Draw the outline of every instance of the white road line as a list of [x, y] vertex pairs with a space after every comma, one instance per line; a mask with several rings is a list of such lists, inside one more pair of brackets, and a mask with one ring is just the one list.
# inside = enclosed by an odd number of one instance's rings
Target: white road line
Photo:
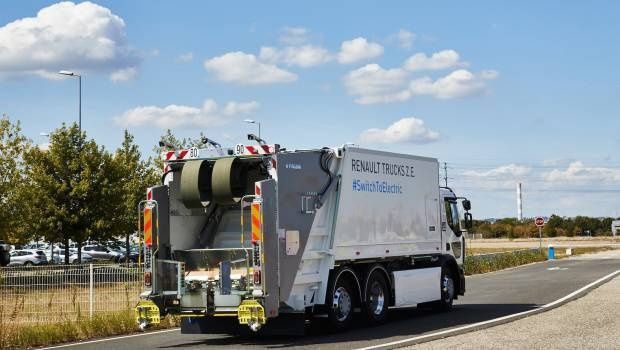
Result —
[[75, 343], [68, 344], [42, 348], [39, 350], [45, 350], [56, 349], [74, 346], [104, 342], [117, 340], [137, 337], [165, 333], [173, 332], [181, 330], [180, 328], [175, 328], [171, 329], [163, 330], [159, 331], [147, 332], [137, 334], [107, 338], [95, 340], [79, 342]]
[[422, 340], [433, 337], [439, 337], [443, 335], [450, 335], [456, 332], [470, 330], [492, 323], [509, 320], [513, 318], [517, 318], [538, 312], [542, 309], [552, 308], [552, 307], [565, 301], [601, 282], [616, 275], [620, 274], [620, 269], [613, 272], [579, 289], [559, 299], [535, 309], [504, 316], [497, 318], [472, 324], [438, 332], [418, 336], [391, 342], [371, 346], [357, 349], [358, 350], [370, 350], [385, 347], [389, 347]]

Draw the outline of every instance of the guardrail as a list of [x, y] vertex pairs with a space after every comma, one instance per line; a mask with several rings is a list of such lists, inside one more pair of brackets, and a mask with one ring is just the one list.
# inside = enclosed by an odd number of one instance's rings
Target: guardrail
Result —
[[45, 323], [72, 320], [101, 313], [122, 311], [132, 309], [139, 299], [139, 295], [143, 288], [143, 266], [135, 264], [129, 265], [103, 265], [90, 264], [86, 265], [56, 265], [0, 268], [0, 320], [21, 323]]

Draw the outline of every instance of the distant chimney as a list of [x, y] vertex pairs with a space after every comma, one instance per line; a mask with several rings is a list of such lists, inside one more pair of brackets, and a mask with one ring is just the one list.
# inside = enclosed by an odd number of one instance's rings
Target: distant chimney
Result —
[[519, 181], [519, 183], [517, 183], [517, 218], [520, 223], [523, 219], [522, 202], [522, 185]]

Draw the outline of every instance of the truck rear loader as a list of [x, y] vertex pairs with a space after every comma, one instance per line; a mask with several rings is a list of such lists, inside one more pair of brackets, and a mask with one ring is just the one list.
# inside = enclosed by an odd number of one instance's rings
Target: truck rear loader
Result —
[[465, 248], [457, 202], [465, 209], [463, 227], [471, 226], [470, 202], [439, 184], [439, 165], [436, 159], [360, 148], [353, 146], [304, 150], [287, 150], [261, 141], [257, 146], [239, 145], [230, 149], [214, 147], [162, 152], [165, 168], [162, 184], [147, 189], [147, 199], [139, 204], [145, 247], [145, 289], [136, 308], [136, 320], [143, 328], [156, 323], [166, 314], [180, 315], [182, 333], [235, 333], [247, 330], [280, 333], [302, 333], [307, 319], [326, 318], [333, 329], [345, 329], [355, 315], [362, 315], [374, 324], [385, 322], [389, 309], [422, 305], [442, 310], [451, 310], [453, 300], [466, 291], [463, 264]]

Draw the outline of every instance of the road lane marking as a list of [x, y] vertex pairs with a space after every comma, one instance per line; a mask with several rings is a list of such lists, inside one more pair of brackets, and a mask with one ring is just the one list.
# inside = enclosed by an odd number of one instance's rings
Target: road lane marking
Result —
[[464, 333], [464, 331], [479, 330], [485, 328], [483, 326], [491, 324], [491, 325], [506, 323], [511, 320], [525, 317], [531, 314], [538, 313], [547, 309], [551, 309], [596, 285], [608, 279], [610, 279], [620, 274], [620, 269], [613, 272], [565, 296], [561, 298], [537, 308], [530, 310], [504, 316], [497, 318], [476, 323], [447, 330], [400, 340], [356, 349], [357, 350], [371, 350], [383, 348], [391, 348], [395, 346], [403, 346], [407, 343], [417, 344], [425, 340], [429, 341], [453, 335]]
[[136, 334], [101, 339], [74, 343], [49, 347], [41, 348], [38, 350], [47, 350], [56, 349], [74, 346], [104, 342], [137, 337], [148, 335], [160, 334], [172, 332], [181, 330], [178, 328], [174, 328], [172, 329], [163, 330], [159, 331], [147, 332]]
[[556, 267], [547, 268], [548, 271], [555, 271], [562, 270], [566, 270], [569, 268], [563, 267], [556, 266]]

